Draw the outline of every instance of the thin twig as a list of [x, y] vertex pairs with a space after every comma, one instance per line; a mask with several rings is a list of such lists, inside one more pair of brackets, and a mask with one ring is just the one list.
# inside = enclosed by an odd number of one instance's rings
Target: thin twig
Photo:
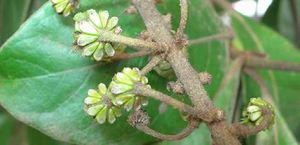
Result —
[[199, 125], [199, 121], [195, 120], [191, 120], [191, 122], [190, 120], [188, 126], [185, 126], [187, 127], [183, 129], [180, 133], [172, 135], [164, 134], [159, 132], [152, 129], [147, 126], [145, 126], [137, 125], [136, 128], [142, 131], [147, 134], [160, 139], [163, 140], [179, 140], [184, 138], [191, 134], [194, 130], [196, 127], [197, 129]]
[[291, 71], [300, 72], [300, 63], [295, 63], [280, 61], [276, 61], [265, 59], [260, 58], [256, 57], [248, 57], [245, 65], [249, 67], [261, 68], [268, 69], [278, 70], [285, 71]]
[[229, 32], [222, 33], [209, 36], [205, 36], [200, 38], [189, 40], [189, 45], [192, 45], [199, 44], [212, 41], [217, 40], [231, 39], [233, 36], [233, 32], [229, 31]]
[[149, 62], [147, 64], [141, 71], [141, 74], [144, 75], [151, 71], [162, 59], [161, 56], [157, 55], [155, 56], [153, 56]]
[[300, 63], [298, 63], [282, 61], [268, 60], [270, 59], [265, 58], [265, 54], [255, 52], [245, 51], [241, 51], [233, 47], [230, 47], [230, 53], [233, 58], [237, 57], [241, 55], [242, 55], [246, 56], [245, 65], [245, 66], [249, 67], [267, 69], [277, 70], [286, 71], [291, 71], [300, 72]]
[[188, 5], [187, 0], [180, 0], [181, 16], [181, 17], [180, 21], [179, 26], [176, 33], [176, 39], [180, 39], [183, 38], [184, 30], [186, 26], [188, 15]]
[[195, 109], [192, 107], [173, 98], [160, 92], [153, 89], [147, 87], [143, 85], [137, 84], [134, 89], [134, 93], [137, 94], [148, 97], [151, 97], [160, 101], [166, 104], [173, 106], [173, 107], [178, 109], [184, 112], [190, 113], [195, 115], [196, 113]]
[[109, 31], [104, 30], [101, 32], [101, 36], [97, 39], [100, 41], [105, 41], [121, 43], [126, 45], [131, 46], [135, 49], [141, 51], [159, 51], [161, 49], [160, 45], [154, 42], [146, 41], [139, 39], [132, 38], [120, 35], [115, 34]]

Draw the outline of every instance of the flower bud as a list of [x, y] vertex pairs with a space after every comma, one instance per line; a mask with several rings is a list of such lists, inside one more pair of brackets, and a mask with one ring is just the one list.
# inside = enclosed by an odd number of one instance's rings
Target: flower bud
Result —
[[271, 110], [273, 119], [273, 122], [269, 125], [272, 125], [274, 122], [274, 117], [275, 115], [274, 110], [271, 104], [270, 104], [264, 100], [260, 98], [251, 98], [249, 103], [245, 110], [243, 112], [242, 117], [243, 115], [242, 122], [244, 124], [250, 125], [254, 125], [256, 126], [260, 124], [263, 119], [263, 113], [261, 112], [261, 108], [264, 107], [266, 107]]

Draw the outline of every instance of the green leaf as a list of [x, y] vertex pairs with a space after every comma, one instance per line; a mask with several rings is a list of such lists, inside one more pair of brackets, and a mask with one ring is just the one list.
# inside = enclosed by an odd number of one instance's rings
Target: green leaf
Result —
[[35, 129], [31, 128], [32, 127], [27, 127], [26, 129], [27, 137], [27, 141], [28, 145], [65, 145], [64, 143], [60, 142], [57, 141], [51, 138], [50, 137], [43, 134]]
[[[126, 120], [127, 118], [126, 114], [116, 120], [114, 124], [99, 125], [83, 111], [83, 100], [87, 94], [87, 90], [91, 88], [96, 88], [97, 84], [101, 82], [108, 84], [115, 73], [121, 70], [124, 66], [141, 68], [145, 65], [147, 58], [135, 59], [107, 64], [98, 63], [83, 57], [72, 50], [73, 21], [71, 17], [65, 18], [57, 15], [52, 8], [51, 4], [48, 2], [29, 19], [18, 32], [13, 35], [0, 50], [0, 80], [1, 84], [0, 93], [0, 104], [9, 111], [14, 117], [48, 135], [55, 139], [75, 144], [141, 144], [153, 142], [158, 140], [136, 130], [129, 125]], [[222, 78], [224, 69], [220, 66], [224, 66], [227, 59], [223, 42], [211, 42], [205, 44], [192, 46], [189, 50], [191, 62], [196, 69], [200, 71], [206, 70], [214, 76], [214, 81], [212, 85], [207, 87], [211, 95], [216, 90], [215, 86], [219, 84]], [[121, 25], [124, 31], [124, 35], [134, 37], [145, 28], [139, 15], [128, 15], [123, 12], [129, 5], [129, 1], [119, 0], [81, 0], [81, 11], [93, 8], [98, 10], [103, 9], [108, 9], [111, 15], [119, 16]], [[218, 33], [222, 27], [213, 12], [205, 1], [195, 0], [191, 0], [189, 3], [194, 12], [189, 19], [189, 23], [187, 27], [187, 32], [190, 38], [194, 38], [211, 34]], [[180, 131], [186, 124], [182, 119], [179, 112], [171, 107], [168, 107], [166, 113], [160, 114], [158, 112], [159, 102], [151, 99], [148, 106], [145, 108], [151, 117], [151, 128], [168, 133], [172, 134]], [[174, 5], [174, 0], [167, 0], [159, 6], [162, 12], [171, 12], [174, 26], [177, 26], [179, 19], [179, 5]], [[151, 86], [156, 89], [166, 92], [166, 86], [167, 80], [160, 78], [154, 71], [148, 75]], [[186, 97], [178, 96], [181, 100]], [[198, 11], [200, 5], [202, 12]], [[204, 57], [198, 57], [199, 53]], [[203, 27], [198, 27], [200, 23]]]
[[270, 27], [275, 30], [278, 30], [278, 17], [280, 6], [281, 0], [273, 0], [273, 1], [267, 10], [262, 19], [262, 22]]
[[[235, 31], [239, 40], [242, 44], [242, 49], [255, 51], [265, 53], [268, 59], [282, 61], [291, 62], [295, 62], [300, 63], [300, 54], [298, 50], [290, 43], [284, 38], [279, 35], [268, 28], [252, 20], [245, 18], [246, 22], [251, 27], [252, 32], [247, 32], [244, 27], [238, 20], [234, 19], [233, 23]], [[300, 127], [298, 121], [300, 118], [300, 114], [295, 113], [295, 110], [298, 110], [299, 106], [298, 99], [299, 101], [298, 94], [299, 88], [300, 74], [295, 72], [286, 72], [266, 70], [260, 70], [259, 73], [263, 78], [267, 85], [275, 102], [276, 103], [272, 105], [278, 106], [278, 112], [281, 112], [285, 120], [280, 119], [276, 125], [280, 126], [282, 124], [286, 121], [289, 126], [290, 130], [285, 126], [284, 132], [292, 131], [296, 134]], [[245, 89], [247, 98], [262, 96], [258, 90], [260, 90], [254, 82], [248, 79], [243, 80], [246, 87]], [[279, 136], [280, 139], [288, 139], [283, 137]], [[245, 102], [249, 102], [246, 99]], [[256, 39], [257, 41], [253, 41]]]
[[[300, 5], [300, 1], [294, 0], [295, 3], [291, 5], [292, 1], [280, 0], [274, 0], [272, 4], [268, 9], [268, 10], [263, 18], [263, 22], [274, 29], [287, 38], [292, 42], [299, 48], [300, 44], [298, 40], [300, 35], [299, 36], [300, 30], [299, 22], [300, 16], [300, 11], [299, 7]], [[295, 9], [295, 13], [291, 12]], [[291, 7], [293, 6], [294, 8]]]
[[0, 130], [1, 128], [0, 135], [0, 140], [2, 145], [9, 145], [13, 139], [13, 133], [15, 122], [10, 116], [3, 112], [0, 112]]
[[19, 27], [23, 22], [26, 19], [28, 10], [30, 5], [31, 0], [1, 0], [0, 3], [0, 46], [4, 43], [6, 39], [10, 37]]

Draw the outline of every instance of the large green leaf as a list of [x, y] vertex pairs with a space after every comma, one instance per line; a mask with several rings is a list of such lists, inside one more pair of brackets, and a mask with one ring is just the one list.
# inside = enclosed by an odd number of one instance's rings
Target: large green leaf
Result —
[[10, 116], [3, 112], [0, 112], [0, 130], [1, 128], [0, 137], [0, 143], [3, 145], [9, 145], [11, 141], [13, 138], [13, 132], [15, 123], [15, 119], [14, 121]]
[[35, 129], [31, 128], [32, 127], [27, 127], [26, 129], [27, 137], [26, 135], [27, 140], [27, 144], [30, 145], [67, 145], [61, 142], [59, 142], [51, 138], [50, 137], [43, 134]]
[[[121, 70], [124, 66], [135, 67], [141, 67], [145, 65], [147, 58], [136, 59], [108, 64], [100, 64], [83, 57], [71, 50], [73, 25], [72, 18], [64, 18], [54, 13], [50, 3], [46, 3], [43, 7], [34, 14], [22, 27], [22, 28], [9, 39], [0, 50], [0, 99], [1, 105], [5, 108], [15, 117], [23, 122], [56, 139], [76, 144], [141, 144], [155, 141], [157, 140], [138, 131], [130, 126], [126, 121], [126, 114], [120, 118], [112, 125], [107, 124], [103, 125], [99, 125], [83, 111], [83, 100], [89, 88], [95, 88], [99, 82], [109, 83], [114, 73]], [[216, 90], [215, 86], [220, 83], [223, 73], [222, 67], [227, 59], [223, 43], [217, 42], [213, 42], [191, 47], [189, 57], [194, 67], [198, 70], [206, 70], [214, 76], [214, 84], [208, 87], [210, 95]], [[108, 9], [112, 15], [120, 16], [120, 23], [126, 35], [134, 37], [145, 28], [139, 15], [128, 15], [123, 12], [129, 6], [129, 2], [122, 0], [81, 0], [81, 11], [91, 8], [102, 9]], [[187, 30], [188, 35], [193, 38], [210, 34], [217, 33], [221, 30], [220, 24], [212, 11], [204, 1], [197, 0], [193, 0], [189, 2], [194, 12], [189, 19]], [[145, 108], [152, 119], [151, 127], [160, 131], [167, 133], [174, 133], [180, 131], [186, 124], [181, 118], [180, 113], [171, 107], [167, 107], [167, 112], [159, 115], [158, 110], [159, 102], [151, 99], [149, 105]], [[167, 0], [159, 6], [161, 11], [171, 13], [175, 27], [177, 25], [179, 12], [179, 5], [174, 5], [173, 0]], [[148, 75], [150, 83], [153, 88], [166, 92], [166, 80], [159, 77], [153, 72]], [[197, 11], [200, 6], [203, 11]], [[199, 23], [203, 26], [199, 28]]]
[[0, 46], [4, 43], [7, 38], [8, 38], [16, 31], [26, 18], [27, 16], [28, 9], [30, 5], [31, 0], [1, 0], [0, 3]]
[[[266, 70], [258, 71], [262, 76], [268, 87], [272, 95], [276, 105], [283, 116], [283, 118], [279, 117], [277, 123], [274, 125], [278, 127], [278, 132], [283, 132], [286, 134], [292, 134], [290, 131], [297, 133], [300, 127], [298, 122], [300, 115], [294, 112], [298, 110], [299, 104], [298, 100], [299, 88], [300, 74], [295, 72], [286, 72]], [[268, 28], [252, 20], [246, 18], [247, 25], [249, 25], [252, 30], [252, 32], [247, 31], [241, 23], [235, 19], [233, 24], [238, 38], [242, 44], [242, 49], [256, 51], [261, 52], [266, 54], [268, 59], [275, 60], [290, 62], [300, 62], [300, 54], [298, 50], [291, 44], [285, 39], [279, 35]], [[247, 98], [252, 97], [256, 97], [261, 95], [258, 88], [254, 82], [246, 78], [243, 83], [245, 88]], [[279, 142], [287, 142], [288, 138], [285, 138], [281, 136], [277, 136], [281, 141]], [[289, 127], [280, 127], [286, 121]], [[249, 100], [245, 100], [246, 103]], [[291, 130], [287, 129], [290, 128]]]
[[[266, 24], [276, 30], [281, 34], [287, 38], [299, 47], [299, 41], [296, 39], [299, 39], [299, 33], [298, 35], [300, 28], [299, 23], [300, 15], [300, 11], [299, 7], [300, 5], [300, 1], [294, 0], [295, 3], [291, 5], [292, 1], [280, 0], [275, 0], [268, 9], [265, 15], [262, 20]], [[298, 23], [297, 29], [295, 29], [295, 22], [299, 22]], [[293, 14], [292, 10], [294, 9], [295, 7], [295, 13]], [[294, 8], [291, 7], [293, 6]]]
[[280, 6], [281, 0], [274, 0], [269, 7], [262, 18], [262, 22], [270, 27], [275, 30], [278, 30], [278, 17]]

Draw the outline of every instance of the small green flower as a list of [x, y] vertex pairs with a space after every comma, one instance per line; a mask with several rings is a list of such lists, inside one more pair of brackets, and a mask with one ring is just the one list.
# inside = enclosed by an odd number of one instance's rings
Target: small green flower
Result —
[[91, 116], [95, 117], [98, 123], [102, 124], [106, 122], [107, 121], [112, 124], [113, 123], [115, 122], [116, 118], [117, 117], [121, 116], [121, 112], [119, 108], [112, 103], [111, 99], [113, 99], [113, 97], [111, 93], [109, 92], [104, 84], [100, 83], [98, 86], [98, 91], [96, 90], [91, 89], [88, 91], [88, 95], [85, 99], [84, 101], [85, 105], [85, 111]]
[[55, 10], [58, 14], [64, 14], [62, 15], [67, 16], [72, 12], [74, 12], [77, 7], [78, 9], [79, 4], [79, 0], [51, 0], [52, 3]]
[[266, 107], [270, 109], [272, 111], [273, 121], [270, 125], [272, 125], [274, 122], [274, 117], [275, 115], [274, 110], [271, 104], [270, 104], [264, 100], [260, 98], [251, 98], [249, 103], [247, 107], [243, 112], [242, 115], [243, 116], [242, 121], [243, 124], [254, 125], [256, 126], [260, 124], [263, 119], [263, 115], [261, 111], [261, 107]]
[[125, 46], [118, 43], [102, 42], [98, 40], [99, 36], [101, 36], [101, 31], [104, 30], [110, 31], [116, 34], [120, 34], [122, 30], [119, 26], [117, 26], [118, 21], [118, 17], [113, 17], [109, 18], [109, 14], [108, 11], [99, 11], [99, 13], [92, 9], [90, 9], [83, 13], [78, 13], [74, 16], [75, 24], [75, 41], [74, 43], [77, 48], [83, 49], [83, 55], [86, 56], [93, 56], [93, 58], [97, 61], [102, 61], [100, 60], [108, 61], [110, 57], [114, 56], [116, 51], [123, 51], [124, 47]]
[[137, 95], [132, 92], [135, 84], [140, 83], [147, 86], [147, 87], [151, 87], [150, 86], [146, 84], [148, 83], [148, 79], [140, 74], [140, 70], [137, 68], [130, 68], [126, 67], [122, 70], [123, 71], [118, 73], [113, 77], [113, 81], [111, 82], [110, 87], [111, 92], [115, 95], [115, 101], [114, 99], [115, 104], [120, 105], [118, 106], [124, 105], [124, 108], [128, 111], [132, 109], [134, 105], [136, 105], [140, 108], [140, 104], [143, 105], [147, 105], [148, 101], [147, 101], [146, 97]]

